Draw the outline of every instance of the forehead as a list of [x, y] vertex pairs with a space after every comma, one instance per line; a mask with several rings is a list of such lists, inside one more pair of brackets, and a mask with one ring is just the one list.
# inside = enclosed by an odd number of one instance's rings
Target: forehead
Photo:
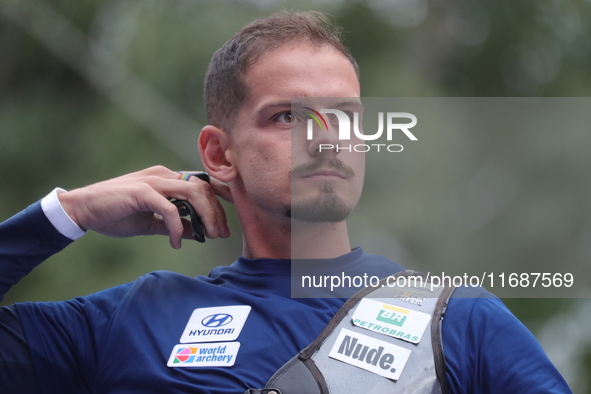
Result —
[[257, 111], [260, 107], [273, 103], [289, 102], [291, 97], [360, 97], [360, 91], [359, 82], [355, 70], [347, 57], [337, 50], [330, 46], [322, 46], [318, 47], [303, 43], [289, 43], [272, 50], [265, 54], [252, 65], [246, 75], [245, 81], [248, 91], [245, 107], [250, 111]]

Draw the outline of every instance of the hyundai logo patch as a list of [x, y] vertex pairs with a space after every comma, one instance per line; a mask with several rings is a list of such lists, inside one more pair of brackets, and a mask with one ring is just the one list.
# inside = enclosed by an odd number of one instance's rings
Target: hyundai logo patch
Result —
[[195, 309], [192, 313], [180, 339], [180, 343], [198, 343], [209, 342], [232, 341], [237, 339], [243, 327], [250, 312], [251, 307], [247, 305], [230, 306], [212, 307]]
[[201, 322], [203, 326], [208, 327], [219, 327], [224, 326], [232, 322], [233, 318], [232, 315], [224, 313], [218, 313], [205, 317]]

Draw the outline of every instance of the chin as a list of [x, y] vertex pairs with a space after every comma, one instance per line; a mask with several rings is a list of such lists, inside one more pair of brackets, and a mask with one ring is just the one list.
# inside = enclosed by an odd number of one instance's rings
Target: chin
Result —
[[297, 202], [292, 202], [292, 204], [284, 209], [285, 216], [300, 221], [314, 223], [321, 223], [325, 222], [336, 223], [346, 220], [352, 211], [352, 204], [342, 198], [335, 193], [324, 193], [319, 196], [305, 199]]

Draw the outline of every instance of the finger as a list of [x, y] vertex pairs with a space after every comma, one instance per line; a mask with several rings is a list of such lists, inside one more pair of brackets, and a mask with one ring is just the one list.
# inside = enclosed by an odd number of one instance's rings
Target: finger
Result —
[[192, 227], [190, 219], [182, 218], [181, 219], [183, 226], [183, 233], [182, 238], [185, 239], [194, 239]]
[[[194, 171], [177, 171], [182, 176], [178, 179], [196, 182], [205, 182], [209, 183], [212, 187], [215, 194], [228, 202], [233, 203], [233, 199], [230, 188], [226, 183], [222, 182], [217, 179], [210, 176], [206, 172]], [[203, 174], [207, 176], [207, 181], [203, 179], [199, 176]], [[191, 177], [187, 178], [183, 178], [182, 175], [187, 174]]]
[[143, 202], [137, 205], [143, 205], [142, 209], [142, 210], [151, 211], [161, 216], [169, 236], [169, 241], [171, 246], [176, 249], [181, 248], [181, 240], [185, 230], [176, 206], [161, 195], [155, 191], [153, 191], [143, 198]]
[[232, 203], [234, 203], [230, 188], [229, 187], [226, 183], [220, 181], [212, 177], [211, 176], [210, 183], [210, 184], [213, 190], [216, 195], [222, 198], [226, 201]]
[[172, 180], [150, 176], [143, 179], [149, 184], [151, 188], [161, 195], [167, 198], [172, 198], [189, 201], [199, 216], [206, 230], [207, 236], [211, 238], [230, 236], [224, 209], [218, 200], [209, 184], [193, 176], [187, 181]]
[[218, 235], [223, 238], [226, 238], [230, 236], [230, 230], [228, 225], [225, 211], [218, 198], [217, 198], [211, 185], [203, 185], [205, 190], [204, 194], [207, 198], [209, 203], [213, 209], [213, 214], [215, 215], [214, 222], [217, 227]]
[[[213, 214], [215, 215], [214, 222], [217, 227], [217, 235], [209, 232], [206, 235], [211, 238], [218, 236], [225, 238], [230, 237], [230, 230], [227, 221], [225, 210], [216, 196], [222, 194], [231, 200], [231, 193], [229, 187], [224, 183], [214, 178], [209, 178], [210, 182], [208, 183], [196, 177], [192, 177], [188, 180], [197, 184], [204, 190], [204, 194], [207, 198], [209, 203], [213, 209]], [[216, 188], [221, 193], [216, 193]]]
[[[148, 229], [144, 235], [168, 235], [169, 232], [165, 224], [161, 215], [152, 212], [152, 217], [148, 219], [151, 223], [148, 223]], [[183, 228], [182, 239], [194, 239], [193, 232], [190, 219], [180, 217]]]
[[198, 193], [193, 193], [188, 200], [196, 211], [200, 218], [206, 230], [206, 234], [208, 238], [226, 237], [229, 231], [224, 210], [214, 193], [210, 185], [205, 182], [197, 180], [193, 181], [192, 177], [189, 183], [194, 183], [193, 187], [197, 189]]
[[155, 176], [168, 179], [178, 179], [180, 174], [161, 165], [157, 165], [137, 172], [130, 175], [138, 177]]

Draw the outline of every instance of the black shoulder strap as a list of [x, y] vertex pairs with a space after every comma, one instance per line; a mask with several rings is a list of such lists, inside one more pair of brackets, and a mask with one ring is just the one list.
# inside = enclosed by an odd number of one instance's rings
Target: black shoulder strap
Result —
[[449, 301], [456, 287], [446, 287], [439, 296], [436, 307], [433, 313], [431, 327], [431, 336], [436, 374], [437, 378], [441, 385], [442, 393], [446, 394], [450, 393], [449, 387], [446, 376], [446, 367], [445, 358], [442, 340], [442, 325], [444, 316], [446, 312]]

